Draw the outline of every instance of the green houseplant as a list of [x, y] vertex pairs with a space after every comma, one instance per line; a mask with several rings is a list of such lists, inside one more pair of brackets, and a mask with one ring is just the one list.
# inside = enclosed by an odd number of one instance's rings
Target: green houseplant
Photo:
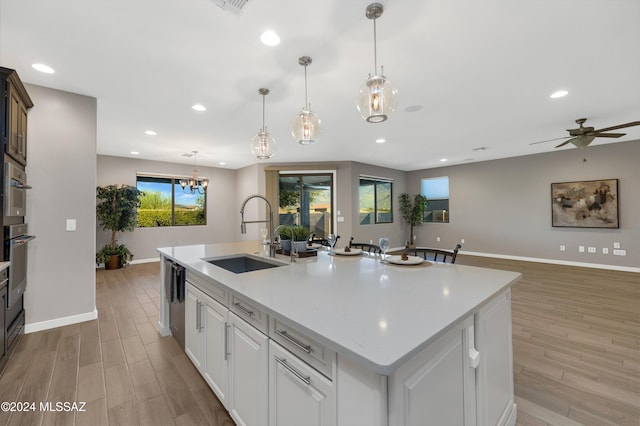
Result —
[[428, 205], [428, 201], [426, 197], [420, 194], [416, 194], [412, 197], [407, 193], [402, 193], [399, 197], [399, 206], [402, 219], [410, 225], [410, 235], [409, 242], [410, 246], [414, 246], [414, 227], [419, 226], [423, 223], [425, 211]]
[[[295, 226], [291, 227], [283, 227], [280, 232], [281, 241], [291, 241], [292, 237], [291, 233], [293, 232], [293, 242], [302, 242], [302, 244], [296, 244], [296, 252], [301, 251], [306, 251], [306, 246], [309, 235], [309, 231], [307, 228], [300, 226]], [[291, 249], [288, 242], [283, 245], [283, 249], [287, 251]]]
[[117, 244], [116, 232], [133, 231], [137, 223], [137, 209], [140, 204], [139, 198], [142, 193], [135, 187], [127, 185], [110, 185], [96, 188], [96, 196], [99, 201], [96, 207], [96, 216], [103, 230], [111, 231], [110, 242], [96, 253], [96, 264], [105, 263], [105, 269], [117, 269], [126, 266], [134, 256], [124, 244]]

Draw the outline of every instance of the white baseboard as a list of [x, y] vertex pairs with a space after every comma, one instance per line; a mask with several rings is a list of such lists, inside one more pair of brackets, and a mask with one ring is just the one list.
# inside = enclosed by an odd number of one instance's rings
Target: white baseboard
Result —
[[[143, 259], [133, 260], [128, 264], [139, 264], [146, 263], [159, 262], [160, 260], [160, 258], [158, 257], [156, 258], [151, 258]], [[95, 268], [97, 269], [104, 269], [104, 264], [100, 264], [100, 265]]]
[[25, 324], [25, 332], [26, 334], [50, 329], [64, 326], [89, 321], [94, 320], [98, 318], [98, 312], [96, 308], [91, 312], [65, 317], [34, 323]]
[[572, 266], [611, 270], [640, 273], [640, 268], [636, 267], [631, 267], [602, 264], [597, 264], [582, 262], [568, 261], [553, 259], [535, 258], [529, 257], [505, 255], [499, 254], [464, 251], [459, 251], [459, 254], [495, 258], [524, 261]]

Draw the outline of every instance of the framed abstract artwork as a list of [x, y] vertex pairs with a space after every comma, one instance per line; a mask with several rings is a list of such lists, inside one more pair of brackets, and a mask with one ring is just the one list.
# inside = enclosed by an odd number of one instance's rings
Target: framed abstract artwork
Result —
[[551, 183], [552, 227], [604, 228], [619, 228], [619, 212], [618, 179], [609, 179], [605, 180], [597, 180], [555, 183]]

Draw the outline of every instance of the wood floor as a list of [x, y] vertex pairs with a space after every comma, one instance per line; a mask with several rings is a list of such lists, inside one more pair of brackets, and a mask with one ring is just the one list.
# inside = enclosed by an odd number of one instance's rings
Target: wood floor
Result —
[[[135, 425], [139, 424], [160, 425], [233, 425], [232, 421], [173, 338], [162, 338], [157, 334], [159, 264], [135, 264], [118, 271], [97, 270], [97, 296], [98, 320], [25, 335], [0, 380], [0, 401], [53, 402], [87, 402], [83, 412], [57, 412], [37, 409], [23, 412], [0, 412], [0, 424], [20, 425]], [[640, 426], [640, 274], [466, 256], [458, 255], [457, 263], [523, 272], [523, 279], [513, 287], [514, 377], [519, 426], [611, 425]]]

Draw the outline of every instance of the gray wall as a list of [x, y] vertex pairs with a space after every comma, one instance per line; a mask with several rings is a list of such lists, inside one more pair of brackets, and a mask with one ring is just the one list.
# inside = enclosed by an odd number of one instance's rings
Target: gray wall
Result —
[[[636, 268], [640, 267], [640, 170], [637, 162], [640, 158], [640, 141], [590, 146], [583, 150], [577, 149], [560, 150], [548, 153], [418, 171], [407, 173], [410, 192], [419, 192], [421, 178], [450, 176], [450, 223], [425, 223], [417, 229], [418, 245], [451, 248], [464, 237], [463, 251], [496, 255], [555, 260], [565, 262], [578, 262]], [[557, 228], [551, 226], [550, 183], [619, 178], [620, 229]], [[627, 257], [612, 255], [614, 241], [627, 251]], [[586, 253], [588, 246], [597, 247], [597, 254]], [[602, 254], [602, 247], [609, 247], [609, 255]], [[585, 246], [585, 254], [577, 252], [580, 245]], [[560, 251], [560, 244], [566, 245], [566, 251]], [[439, 235], [441, 242], [435, 241]]]
[[[96, 110], [96, 99], [75, 94], [27, 84], [26, 88], [35, 105], [29, 112], [28, 133], [28, 183], [34, 188], [27, 192], [28, 213], [25, 219], [31, 232], [37, 238], [28, 244], [28, 286], [25, 294], [26, 328], [28, 332], [89, 319], [95, 316], [95, 245]], [[77, 228], [75, 232], [65, 232], [66, 219], [77, 219]]]
[[[198, 226], [155, 227], [151, 228], [138, 228], [132, 232], [117, 233], [116, 238], [130, 249], [134, 255], [134, 261], [159, 258], [155, 248], [169, 246], [237, 241], [239, 234], [239, 222], [238, 204], [230, 201], [236, 199], [236, 171], [227, 169], [198, 166], [199, 176], [206, 177], [211, 181], [207, 193], [207, 224]], [[99, 155], [97, 159], [97, 186], [103, 186], [113, 184], [121, 184], [136, 185], [136, 172], [143, 172], [182, 175], [190, 175], [192, 170], [190, 165]], [[96, 250], [105, 245], [110, 237], [110, 232], [102, 230], [98, 223], [96, 229], [97, 238]], [[95, 208], [95, 187], [93, 204]]]

